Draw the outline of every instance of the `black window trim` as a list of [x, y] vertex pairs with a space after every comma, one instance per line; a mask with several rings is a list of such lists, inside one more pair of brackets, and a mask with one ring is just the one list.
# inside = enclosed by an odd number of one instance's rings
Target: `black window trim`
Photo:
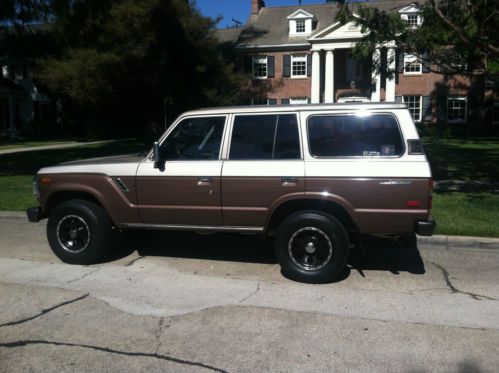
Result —
[[[218, 161], [222, 160], [222, 153], [224, 145], [225, 134], [227, 131], [228, 122], [229, 114], [225, 113], [218, 114], [194, 115], [183, 116], [179, 118], [169, 126], [161, 137], [158, 141], [160, 147], [161, 147], [173, 130], [182, 122], [187, 119], [192, 119], [209, 118], [224, 117], [224, 124], [218, 157], [218, 159], [189, 160], [167, 160], [166, 163], [175, 162], [209, 162]], [[147, 159], [151, 161], [153, 160], [153, 152], [152, 148], [147, 158]]]
[[[246, 113], [233, 113], [232, 116], [230, 128], [230, 133], [228, 133], [228, 144], [226, 157], [224, 161], [239, 161], [243, 162], [252, 161], [277, 162], [281, 162], [285, 161], [287, 162], [300, 161], [304, 161], [304, 151], [302, 141], [302, 137], [299, 112], [295, 111], [278, 112], [268, 111], [270, 112]], [[230, 153], [232, 145], [232, 138], [234, 126], [235, 121], [236, 117], [243, 116], [262, 116], [265, 115], [295, 115], [297, 120], [298, 134], [300, 150], [300, 158], [292, 159], [230, 159]], [[277, 125], [276, 127], [274, 136], [274, 140], [277, 133]], [[275, 139], [274, 141], [273, 147], [275, 147]], [[279, 120], [277, 117], [277, 124]]]
[[326, 156], [317, 156], [313, 155], [311, 151], [309, 131], [309, 121], [312, 117], [331, 116], [358, 116], [358, 113], [354, 112], [355, 113], [350, 112], [340, 113], [337, 112], [333, 113], [329, 113], [313, 114], [308, 116], [306, 120], [306, 132], [307, 136], [308, 152], [311, 157], [315, 159], [358, 159], [367, 160], [390, 159], [396, 159], [401, 158], [405, 155], [407, 150], [406, 148], [405, 141], [406, 141], [402, 131], [401, 132], [401, 127], [397, 117], [394, 113], [388, 112], [369, 112], [369, 115], [388, 115], [394, 118], [402, 141], [402, 151], [400, 155], [388, 156]]

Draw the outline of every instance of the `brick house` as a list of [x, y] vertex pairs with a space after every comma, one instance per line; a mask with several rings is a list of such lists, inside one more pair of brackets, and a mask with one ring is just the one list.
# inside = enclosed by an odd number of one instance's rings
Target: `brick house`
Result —
[[[342, 24], [334, 20], [339, 6], [330, 3], [313, 5], [266, 7], [263, 0], [251, 0], [251, 14], [245, 26], [240, 28], [219, 30], [219, 39], [225, 43], [232, 43], [239, 56], [239, 65], [252, 76], [249, 89], [251, 104], [282, 104], [329, 103], [356, 100], [369, 100], [373, 102], [388, 101], [406, 102], [415, 122], [434, 122], [461, 123], [472, 121], [476, 114], [473, 109], [485, 90], [484, 81], [477, 80], [471, 84], [470, 80], [462, 76], [439, 74], [430, 71], [429, 67], [416, 61], [414, 57], [403, 53], [393, 45], [376, 51], [387, 64], [389, 55], [393, 65], [389, 67], [397, 72], [391, 77], [372, 74], [372, 61], [357, 61], [352, 56], [352, 48], [365, 36], [354, 23]], [[401, 18], [415, 26], [422, 22], [417, 3], [405, 0], [371, 1], [363, 4], [389, 12], [398, 12]], [[491, 103], [491, 121], [499, 124], [499, 103]]]

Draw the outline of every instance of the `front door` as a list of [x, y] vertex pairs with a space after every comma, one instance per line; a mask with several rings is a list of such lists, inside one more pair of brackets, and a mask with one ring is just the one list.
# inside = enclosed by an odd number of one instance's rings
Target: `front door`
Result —
[[222, 162], [220, 158], [220, 150], [227, 116], [205, 116], [184, 118], [169, 133], [164, 141], [160, 145], [161, 168], [155, 168], [153, 160], [148, 160], [140, 164], [137, 174], [138, 201], [140, 214], [144, 224], [157, 225], [191, 225], [214, 226], [223, 225], [221, 205], [221, 178]]

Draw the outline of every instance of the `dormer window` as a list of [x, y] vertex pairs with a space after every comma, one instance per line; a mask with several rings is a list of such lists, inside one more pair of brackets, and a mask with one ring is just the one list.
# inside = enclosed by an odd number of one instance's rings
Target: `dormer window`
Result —
[[417, 27], [421, 25], [423, 20], [422, 18], [420, 9], [414, 4], [405, 7], [399, 10], [400, 15], [403, 20], [410, 26], [413, 27]]
[[305, 20], [297, 20], [296, 23], [296, 33], [298, 34], [305, 33], [306, 31], [306, 24]]
[[307, 36], [311, 34], [313, 30], [313, 26], [315, 18], [315, 16], [301, 9], [299, 9], [287, 17], [289, 24], [289, 36]]

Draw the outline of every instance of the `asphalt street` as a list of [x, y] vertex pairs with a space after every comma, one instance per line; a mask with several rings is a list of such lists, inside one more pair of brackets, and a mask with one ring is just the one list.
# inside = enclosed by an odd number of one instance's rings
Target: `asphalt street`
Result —
[[383, 240], [366, 241], [366, 254], [353, 250], [346, 270], [337, 282], [324, 285], [309, 285], [292, 282], [281, 275], [269, 241], [258, 237], [221, 234], [201, 235], [187, 233], [131, 232], [121, 235], [109, 257], [100, 264], [89, 266], [64, 265], [51, 253], [46, 240], [44, 223], [30, 224], [21, 219], [0, 218], [0, 372], [38, 371], [47, 372], [98, 371], [103, 372], [395, 372], [499, 372], [499, 250], [447, 245], [428, 245], [411, 240], [402, 245]]

